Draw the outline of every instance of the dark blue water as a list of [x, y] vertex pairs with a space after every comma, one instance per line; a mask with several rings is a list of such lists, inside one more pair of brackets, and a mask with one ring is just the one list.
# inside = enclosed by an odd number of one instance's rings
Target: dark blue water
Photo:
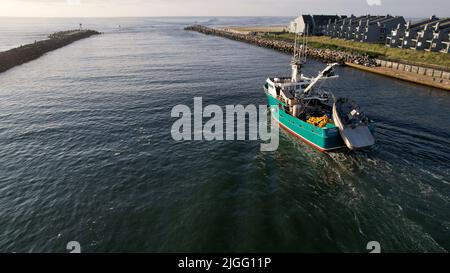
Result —
[[[379, 241], [384, 252], [445, 252], [450, 250], [450, 93], [399, 81], [347, 68], [339, 68], [340, 79], [330, 84], [336, 94], [352, 96], [377, 123], [377, 146], [369, 153], [320, 154], [283, 132], [277, 152], [262, 153], [259, 141], [221, 142], [174, 142], [170, 133], [174, 120], [170, 116], [171, 108], [178, 104], [192, 105], [194, 96], [202, 96], [205, 104], [266, 104], [262, 86], [268, 76], [289, 74], [289, 56], [274, 51], [224, 39], [183, 31], [183, 27], [195, 22], [219, 25], [234, 24], [283, 23], [290, 18], [137, 18], [133, 19], [83, 19], [85, 26], [106, 32], [100, 36], [80, 41], [0, 75], [0, 252], [66, 252], [67, 241], [79, 241], [84, 252], [183, 252], [187, 251], [366, 252], [367, 241]], [[7, 48], [31, 41], [48, 33], [78, 25], [79, 19], [0, 19], [0, 43]], [[316, 74], [325, 64], [309, 61], [305, 74]]]

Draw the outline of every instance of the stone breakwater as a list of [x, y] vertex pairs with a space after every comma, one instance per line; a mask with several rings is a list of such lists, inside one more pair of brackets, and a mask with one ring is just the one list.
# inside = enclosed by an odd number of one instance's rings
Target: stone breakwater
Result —
[[[208, 35], [218, 36], [234, 40], [249, 43], [261, 47], [269, 48], [283, 52], [292, 54], [294, 49], [293, 43], [288, 41], [271, 39], [263, 36], [248, 34], [243, 34], [217, 29], [207, 27], [199, 25], [195, 25], [184, 28], [188, 31], [194, 31]], [[358, 54], [327, 49], [318, 49], [309, 47], [307, 50], [308, 57], [320, 60], [329, 63], [338, 63], [342, 65], [346, 63], [352, 63], [369, 67], [373, 67], [377, 66], [375, 59], [365, 55]]]
[[100, 34], [99, 32], [91, 30], [73, 30], [69, 31], [60, 32], [49, 35], [49, 39], [44, 40], [40, 41], [36, 41], [35, 43], [22, 46], [4, 52], [0, 52], [0, 73], [5, 71], [14, 67], [36, 59], [40, 57], [46, 53], [57, 49], [63, 47], [76, 41], [96, 35]]

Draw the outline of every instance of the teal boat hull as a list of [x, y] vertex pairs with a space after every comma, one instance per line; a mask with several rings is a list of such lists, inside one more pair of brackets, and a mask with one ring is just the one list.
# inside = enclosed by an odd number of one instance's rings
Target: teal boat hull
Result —
[[268, 103], [272, 116], [286, 131], [299, 138], [309, 145], [318, 150], [324, 152], [347, 148], [339, 133], [339, 129], [335, 125], [329, 124], [325, 128], [320, 128], [294, 117], [283, 110], [284, 103], [278, 100], [268, 93], [266, 92]]

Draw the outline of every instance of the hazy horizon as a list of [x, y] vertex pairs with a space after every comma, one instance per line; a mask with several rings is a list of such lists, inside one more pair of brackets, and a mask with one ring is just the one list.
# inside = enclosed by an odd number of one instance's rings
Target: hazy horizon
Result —
[[326, 0], [259, 0], [240, 1], [236, 0], [223, 1], [215, 0], [132, 0], [128, 1], [122, 0], [3, 0], [0, 12], [0, 17], [11, 18], [93, 18], [138, 17], [241, 17], [249, 16], [256, 17], [293, 17], [302, 14], [339, 14], [348, 15], [353, 14], [357, 15], [368, 14], [385, 14], [400, 15], [411, 18], [419, 18], [428, 17], [434, 14], [441, 17], [448, 17], [450, 13], [450, 2], [443, 0], [433, 0], [424, 5], [423, 1], [415, 0]]

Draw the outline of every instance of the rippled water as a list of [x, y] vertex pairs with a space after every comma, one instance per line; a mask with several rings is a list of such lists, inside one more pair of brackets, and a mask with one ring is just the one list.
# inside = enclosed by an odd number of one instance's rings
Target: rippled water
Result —
[[[364, 153], [321, 154], [283, 132], [279, 150], [262, 154], [259, 141], [221, 142], [174, 142], [169, 131], [174, 121], [170, 116], [171, 108], [178, 104], [193, 105], [193, 96], [202, 96], [205, 104], [266, 104], [262, 86], [268, 76], [289, 74], [289, 56], [274, 51], [220, 38], [183, 31], [183, 27], [192, 23], [229, 24], [283, 23], [290, 18], [138, 18], [134, 19], [84, 19], [83, 23], [88, 27], [103, 31], [104, 35], [80, 41], [0, 75], [0, 252], [66, 252], [67, 241], [79, 241], [85, 252], [182, 252], [187, 251], [364, 252], [368, 241], [380, 241], [383, 251], [450, 251], [450, 93], [407, 83], [347, 68], [337, 68], [341, 78], [331, 84], [336, 94], [353, 96], [377, 123], [377, 145], [372, 151]], [[48, 33], [78, 24], [78, 19], [1, 19], [0, 29], [2, 50], [43, 37]], [[324, 64], [309, 60], [305, 74], [315, 74]]]

